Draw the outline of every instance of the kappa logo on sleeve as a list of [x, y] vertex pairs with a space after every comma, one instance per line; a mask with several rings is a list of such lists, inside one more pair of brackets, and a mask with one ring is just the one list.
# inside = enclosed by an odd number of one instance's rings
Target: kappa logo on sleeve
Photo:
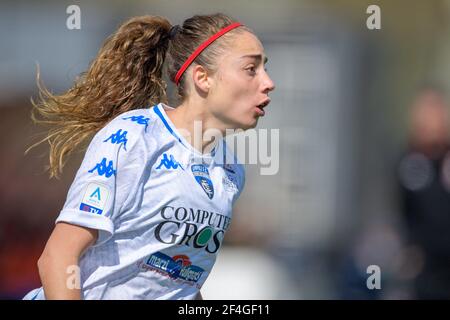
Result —
[[136, 122], [136, 123], [141, 125], [145, 125], [145, 132], [147, 131], [148, 123], [150, 119], [151, 118], [145, 117], [142, 115], [138, 115], [140, 116], [133, 116], [122, 118], [124, 120], [131, 120], [132, 122]]
[[122, 133], [122, 129], [119, 129], [117, 132], [112, 134], [105, 140], [102, 142], [106, 142], [110, 141], [112, 144], [116, 144], [123, 145], [125, 152], [126, 150], [126, 145], [128, 141], [128, 140], [126, 136], [128, 132], [129, 131], [123, 131]]
[[106, 206], [110, 191], [108, 187], [101, 184], [95, 183], [90, 183], [87, 187], [80, 205], [80, 210], [92, 213], [102, 214]]
[[104, 157], [101, 162], [97, 163], [92, 169], [87, 172], [92, 173], [96, 171], [99, 176], [105, 175], [106, 178], [108, 178], [116, 175], [117, 171], [113, 166], [113, 161], [109, 161], [108, 164], [106, 163], [108, 160]]

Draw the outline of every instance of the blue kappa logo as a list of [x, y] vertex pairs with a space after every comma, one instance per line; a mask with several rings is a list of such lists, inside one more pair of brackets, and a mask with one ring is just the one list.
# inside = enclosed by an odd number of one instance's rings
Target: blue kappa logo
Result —
[[164, 153], [163, 156], [159, 165], [156, 169], [159, 170], [163, 166], [167, 169], [178, 169], [179, 166], [183, 171], [184, 169], [179, 162], [178, 162], [174, 159], [173, 155], [170, 155], [169, 159], [166, 153]]
[[105, 158], [103, 158], [101, 162], [96, 164], [96, 166], [87, 172], [92, 173], [93, 173], [96, 169], [99, 176], [105, 175], [106, 178], [108, 178], [113, 175], [115, 176], [116, 175], [116, 171], [113, 167], [113, 161], [109, 161], [107, 166], [106, 161], [108, 160]]
[[128, 132], [127, 131], [123, 131], [122, 133], [122, 129], [120, 129], [115, 133], [110, 136], [110, 137], [103, 141], [104, 142], [110, 141], [113, 144], [123, 144], [125, 150], [126, 152], [126, 145], [127, 141], [128, 141], [126, 136]]
[[121, 119], [126, 120], [131, 119], [131, 121], [136, 122], [136, 123], [141, 125], [145, 125], [145, 131], [147, 130], [148, 122], [151, 119], [147, 117], [145, 117], [142, 115], [139, 116], [132, 116], [123, 118]]

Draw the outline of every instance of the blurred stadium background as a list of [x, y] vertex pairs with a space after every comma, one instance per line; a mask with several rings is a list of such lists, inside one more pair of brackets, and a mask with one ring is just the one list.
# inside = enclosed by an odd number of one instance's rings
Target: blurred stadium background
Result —
[[[266, 116], [259, 123], [259, 128], [280, 129], [280, 171], [274, 176], [261, 176], [257, 165], [247, 165], [246, 188], [236, 206], [232, 223], [216, 265], [203, 290], [205, 299], [419, 299], [414, 284], [427, 262], [420, 248], [409, 244], [397, 183], [397, 160], [407, 147], [411, 106], [421, 87], [433, 84], [446, 96], [450, 88], [450, 0], [386, 0], [382, 1], [350, 0], [260, 0], [196, 1], [192, 0], [68, 1], [14, 1], [2, 0], [0, 8], [0, 299], [20, 299], [27, 291], [40, 285], [36, 265], [81, 159], [82, 152], [70, 161], [61, 180], [49, 180], [43, 169], [47, 160], [46, 147], [41, 147], [24, 156], [25, 149], [37, 140], [43, 129], [34, 127], [30, 120], [30, 97], [36, 97], [36, 63], [40, 65], [42, 81], [52, 92], [67, 90], [76, 76], [87, 68], [105, 38], [128, 17], [145, 14], [166, 16], [174, 25], [195, 14], [225, 12], [253, 28], [262, 41], [269, 59], [268, 71], [277, 86]], [[73, 3], [81, 7], [81, 30], [66, 29], [66, 8]], [[381, 7], [381, 30], [367, 30], [367, 6], [375, 4]], [[381, 290], [369, 290], [366, 285], [368, 265], [378, 265], [381, 270]], [[450, 260], [450, 249], [444, 258]]]

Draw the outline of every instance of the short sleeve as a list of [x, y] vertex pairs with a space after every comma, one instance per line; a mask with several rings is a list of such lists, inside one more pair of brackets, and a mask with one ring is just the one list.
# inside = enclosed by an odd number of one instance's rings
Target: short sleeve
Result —
[[63, 222], [99, 230], [96, 245], [100, 245], [110, 239], [114, 233], [114, 223], [121, 213], [121, 209], [137, 187], [145, 167], [146, 152], [142, 128], [138, 122], [127, 121], [126, 116], [114, 120], [95, 135], [88, 147], [81, 165], [69, 190], [64, 206], [55, 223]]

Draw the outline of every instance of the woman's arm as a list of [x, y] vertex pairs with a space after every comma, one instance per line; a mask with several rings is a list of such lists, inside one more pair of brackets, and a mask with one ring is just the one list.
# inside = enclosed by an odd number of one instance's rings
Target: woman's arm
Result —
[[[61, 222], [56, 224], [54, 229], [38, 262], [39, 273], [44, 290], [45, 297], [49, 300], [54, 299], [81, 299], [80, 287], [72, 284], [79, 283], [78, 261], [83, 252], [96, 241], [98, 234], [97, 230]], [[78, 277], [78, 281], [74, 281], [73, 277]]]

